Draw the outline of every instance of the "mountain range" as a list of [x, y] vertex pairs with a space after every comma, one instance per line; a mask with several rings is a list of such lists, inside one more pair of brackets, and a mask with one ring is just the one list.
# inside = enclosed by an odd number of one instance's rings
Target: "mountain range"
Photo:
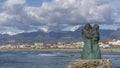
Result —
[[[82, 41], [81, 32], [83, 27], [78, 28], [76, 31], [67, 31], [53, 32], [46, 32], [48, 33], [39, 30], [35, 32], [27, 32], [21, 33], [14, 35], [10, 36], [12, 35], [3, 34], [0, 34], [0, 44], [2, 45], [7, 44], [11, 44], [15, 45], [20, 44], [34, 44], [36, 42], [50, 43], [63, 42], [71, 42]], [[107, 41], [111, 39], [120, 39], [119, 33], [120, 35], [120, 29], [115, 30], [111, 30], [107, 29], [108, 30], [102, 29], [100, 29], [100, 41]]]

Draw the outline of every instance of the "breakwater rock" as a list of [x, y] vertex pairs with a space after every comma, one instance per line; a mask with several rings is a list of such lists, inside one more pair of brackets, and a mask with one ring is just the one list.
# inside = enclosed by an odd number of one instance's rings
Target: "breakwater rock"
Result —
[[67, 68], [113, 68], [113, 66], [111, 60], [107, 59], [103, 59], [95, 60], [88, 60], [78, 59], [74, 61], [73, 61], [68, 64]]

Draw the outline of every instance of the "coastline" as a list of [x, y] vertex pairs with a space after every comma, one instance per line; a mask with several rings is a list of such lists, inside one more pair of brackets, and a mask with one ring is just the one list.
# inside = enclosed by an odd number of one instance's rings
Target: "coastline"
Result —
[[[82, 49], [0, 49], [0, 51], [64, 51], [77, 52], [79, 51], [82, 52]], [[102, 53], [103, 52], [107, 52], [110, 53], [108, 52], [115, 53], [113, 52], [117, 53], [120, 53], [120, 49], [118, 48], [108, 48], [106, 49], [100, 49]]]
[[70, 51], [75, 52], [80, 51], [81, 53], [82, 49], [0, 49], [0, 51]]

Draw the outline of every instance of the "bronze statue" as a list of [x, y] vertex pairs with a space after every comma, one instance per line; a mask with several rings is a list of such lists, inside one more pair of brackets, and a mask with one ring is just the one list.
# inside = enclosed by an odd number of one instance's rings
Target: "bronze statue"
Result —
[[91, 59], [92, 57], [92, 45], [91, 47], [92, 43], [92, 31], [91, 33], [92, 29], [92, 27], [88, 22], [88, 25], [87, 23], [82, 31], [82, 35], [84, 43], [83, 54], [82, 52], [81, 58], [84, 59]]
[[99, 45], [98, 46], [99, 38], [99, 27], [96, 23], [93, 27], [92, 29], [92, 27], [89, 23], [85, 25], [83, 30], [82, 31], [82, 35], [84, 43], [84, 46], [83, 51], [81, 57], [83, 59], [101, 59], [101, 55]]
[[100, 38], [99, 31], [99, 27], [96, 23], [93, 27], [92, 34], [93, 38], [92, 36], [92, 40], [93, 52], [94, 59], [101, 59], [101, 55], [100, 51], [99, 44], [98, 45]]

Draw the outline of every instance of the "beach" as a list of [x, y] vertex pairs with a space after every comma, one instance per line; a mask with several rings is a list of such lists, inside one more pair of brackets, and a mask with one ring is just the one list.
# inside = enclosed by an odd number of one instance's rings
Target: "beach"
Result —
[[[0, 49], [0, 51], [67, 51], [78, 52], [78, 51], [82, 52], [82, 49]], [[120, 53], [120, 48], [107, 48], [105, 49], [101, 48], [101, 50], [100, 48], [101, 52], [113, 52], [114, 53], [115, 52]]]

